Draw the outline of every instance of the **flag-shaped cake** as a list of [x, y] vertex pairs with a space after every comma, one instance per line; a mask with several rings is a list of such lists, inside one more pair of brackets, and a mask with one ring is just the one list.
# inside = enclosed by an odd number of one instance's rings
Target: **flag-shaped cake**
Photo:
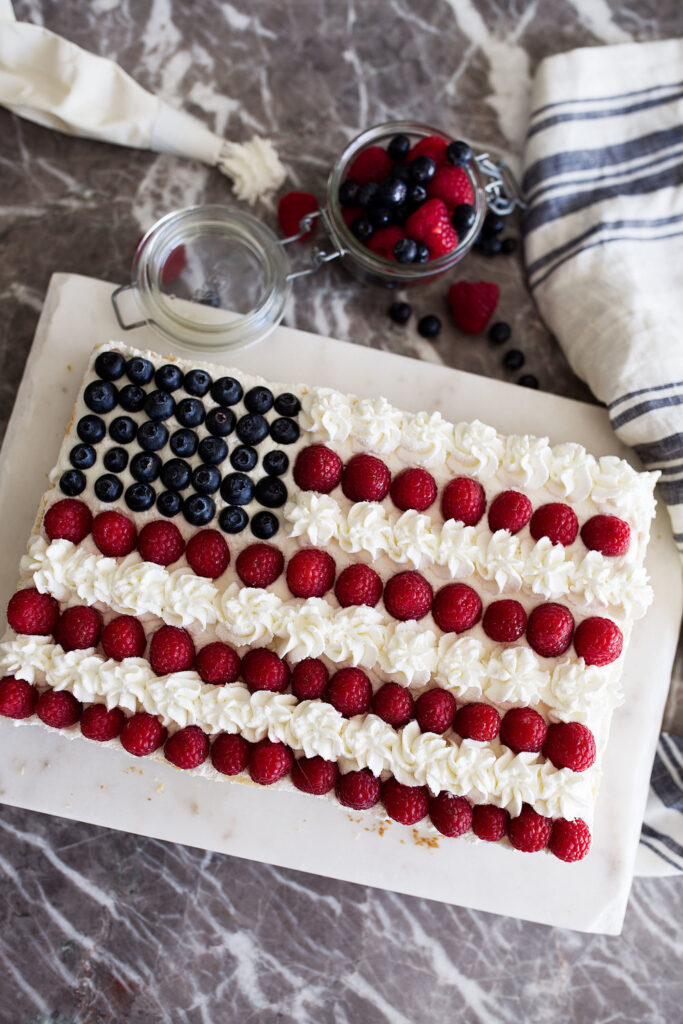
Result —
[[226, 369], [139, 352], [117, 343], [95, 348], [21, 567], [20, 584], [7, 609], [10, 630], [0, 648], [0, 715], [57, 728], [214, 777], [249, 776], [255, 783], [289, 785], [360, 811], [376, 806], [396, 822], [507, 844], [528, 852], [546, 848], [567, 862], [585, 856], [612, 712], [620, 699], [619, 679], [633, 620], [643, 615], [652, 597], [643, 563], [654, 506], [654, 474], [639, 474], [618, 457], [595, 458], [575, 443], [551, 447], [546, 438], [501, 435], [481, 422], [452, 424], [437, 413], [401, 412], [383, 398], [361, 399], [329, 389], [275, 384]]

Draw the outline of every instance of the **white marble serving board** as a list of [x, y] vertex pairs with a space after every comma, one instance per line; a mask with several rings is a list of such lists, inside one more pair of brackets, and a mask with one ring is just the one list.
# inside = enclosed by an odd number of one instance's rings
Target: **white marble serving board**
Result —
[[[680, 566], [664, 511], [659, 509], [647, 562], [657, 597], [646, 619], [636, 624], [624, 676], [626, 703], [615, 715], [595, 821], [593, 850], [586, 860], [570, 867], [545, 854], [526, 855], [497, 846], [442, 839], [436, 849], [415, 841], [410, 829], [392, 823], [384, 830], [332, 802], [248, 785], [216, 784], [154, 761], [134, 761], [120, 750], [105, 750], [40, 729], [0, 721], [0, 800], [11, 805], [450, 903], [590, 932], [619, 934], [627, 902], [651, 767], [676, 644], [682, 602]], [[266, 342], [225, 357], [221, 362], [283, 382], [301, 380], [370, 396], [379, 392], [404, 409], [439, 409], [451, 420], [481, 418], [505, 433], [528, 432], [550, 436], [552, 442], [579, 441], [596, 454], [628, 454], [614, 437], [603, 409], [426, 363], [281, 327]], [[0, 566], [0, 605], [4, 607], [15, 586], [17, 568], [49, 470], [53, 466], [91, 345], [115, 338], [163, 352], [173, 350], [147, 327], [124, 333], [117, 326], [110, 303], [112, 284], [60, 273], [52, 279], [0, 458], [0, 521], [3, 525], [3, 555]], [[486, 344], [485, 340], [464, 338], [462, 345]]]

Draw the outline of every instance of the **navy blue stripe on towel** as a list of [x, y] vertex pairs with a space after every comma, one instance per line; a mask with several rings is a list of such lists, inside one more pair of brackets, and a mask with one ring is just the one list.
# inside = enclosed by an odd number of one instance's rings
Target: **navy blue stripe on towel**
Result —
[[683, 395], [679, 394], [655, 399], [647, 400], [636, 405], [615, 416], [610, 417], [612, 427], [616, 430], [627, 423], [659, 408], [675, 406], [683, 404]]
[[648, 388], [643, 388], [623, 395], [609, 403], [607, 407], [610, 410], [622, 403], [638, 396], [652, 392], [683, 386], [683, 381], [673, 383], [656, 385]]
[[623, 99], [628, 99], [637, 96], [647, 95], [657, 91], [670, 90], [674, 90], [683, 86], [683, 82], [679, 81], [662, 85], [652, 86], [640, 89], [608, 96], [595, 97], [580, 99], [571, 99], [559, 101], [543, 105], [532, 112], [529, 120], [533, 120], [539, 115], [547, 110], [565, 106], [575, 106], [580, 104], [593, 103], [610, 103], [616, 100]]
[[663, 96], [621, 107], [609, 108], [604, 110], [552, 115], [545, 120], [531, 126], [528, 132], [528, 138], [555, 125], [571, 121], [577, 121], [609, 118], [627, 115], [677, 101], [683, 97], [683, 91], [679, 90]]

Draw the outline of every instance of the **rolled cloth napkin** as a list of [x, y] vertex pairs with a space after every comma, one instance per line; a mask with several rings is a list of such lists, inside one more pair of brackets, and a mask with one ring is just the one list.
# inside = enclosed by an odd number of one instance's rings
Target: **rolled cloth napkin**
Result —
[[[611, 422], [620, 439], [633, 448], [647, 469], [660, 470], [659, 497], [667, 504], [677, 547], [683, 556], [683, 39], [585, 49], [547, 58], [540, 66], [535, 79], [525, 152], [522, 188], [527, 205], [523, 225], [528, 283], [546, 324], [557, 337], [574, 370], [607, 406]], [[636, 874], [668, 874], [683, 871], [683, 739], [663, 734], [658, 745]]]

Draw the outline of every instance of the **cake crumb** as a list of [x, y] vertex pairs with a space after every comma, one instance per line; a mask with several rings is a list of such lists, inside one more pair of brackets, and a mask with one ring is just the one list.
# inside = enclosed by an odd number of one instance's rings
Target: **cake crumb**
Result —
[[414, 841], [417, 846], [425, 846], [430, 849], [439, 849], [439, 838], [435, 836], [422, 835], [417, 829], [413, 828], [412, 831]]
[[163, 783], [159, 783], [159, 784], [156, 789], [157, 794], [162, 792], [164, 788]]

